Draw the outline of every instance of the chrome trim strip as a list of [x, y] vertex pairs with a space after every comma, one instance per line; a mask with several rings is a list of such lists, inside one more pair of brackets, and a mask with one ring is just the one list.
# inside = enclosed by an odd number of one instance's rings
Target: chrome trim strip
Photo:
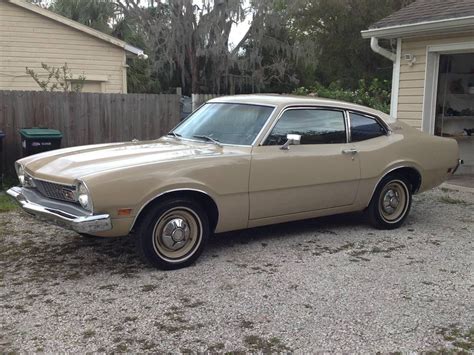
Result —
[[260, 141], [259, 146], [262, 146], [270, 134], [272, 130], [276, 124], [281, 118], [284, 113], [289, 110], [307, 109], [320, 110], [341, 111], [344, 115], [344, 109], [339, 107], [335, 107], [318, 105], [296, 105], [292, 104], [286, 106], [282, 108], [278, 115], [274, 120], [269, 128], [268, 132], [265, 135]]
[[[188, 191], [197, 192], [201, 193], [209, 197], [214, 203], [218, 208], [218, 205], [212, 196], [211, 196], [206, 192], [202, 190], [190, 188], [180, 188], [178, 189], [174, 189], [165, 191], [157, 195], [150, 199], [140, 208], [133, 221], [129, 230], [129, 232], [133, 229], [138, 218], [143, 211], [151, 202], [160, 197], [166, 194], [176, 192], [184, 192]], [[217, 220], [216, 227], [218, 223], [218, 221]], [[219, 218], [219, 214], [218, 212], [218, 216]]]
[[68, 184], [55, 181], [39, 178], [36, 177], [29, 172], [26, 171], [26, 167], [23, 168], [25, 168], [25, 172], [27, 172], [29, 176], [35, 180], [37, 180], [49, 183], [65, 186], [73, 188], [77, 188], [77, 186], [73, 184]]
[[[277, 106], [273, 106], [274, 108], [273, 110], [265, 122], [262, 126], [262, 127], [252, 143], [252, 147], [254, 147], [258, 141], [268, 124], [271, 119], [273, 119], [274, 114], [277, 112]], [[269, 105], [264, 105], [270, 107], [272, 107]]]
[[80, 204], [78, 199], [79, 195], [79, 185], [82, 184], [84, 185], [87, 191], [88, 198], [90, 199], [90, 203], [91, 209], [89, 212], [93, 214], [94, 206], [93, 200], [92, 196], [91, 191], [85, 181], [79, 179], [77, 180], [76, 181], [76, 202]]
[[451, 174], [454, 175], [460, 166], [460, 165], [464, 164], [464, 161], [462, 159], [458, 159], [457, 162], [457, 164], [453, 171], [452, 170]]
[[19, 187], [13, 187], [7, 191], [7, 194], [15, 199], [18, 204], [27, 212], [42, 220], [62, 226], [80, 233], [93, 233], [111, 230], [112, 226], [110, 215], [107, 214], [97, 215], [77, 216], [59, 209], [49, 208], [34, 202], [27, 199], [23, 193], [23, 189]]
[[346, 143], [351, 143], [351, 133], [350, 116], [349, 111], [345, 110], [344, 113], [346, 128]]

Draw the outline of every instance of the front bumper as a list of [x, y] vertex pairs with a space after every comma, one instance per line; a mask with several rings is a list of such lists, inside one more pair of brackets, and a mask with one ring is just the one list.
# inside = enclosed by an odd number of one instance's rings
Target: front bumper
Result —
[[112, 229], [112, 223], [109, 214], [96, 215], [92, 215], [81, 208], [72, 204], [46, 198], [33, 189], [14, 187], [7, 191], [7, 194], [14, 198], [17, 202], [27, 213], [31, 214], [40, 219], [75, 231], [79, 233], [84, 233], [91, 234], [91, 233], [107, 231]]

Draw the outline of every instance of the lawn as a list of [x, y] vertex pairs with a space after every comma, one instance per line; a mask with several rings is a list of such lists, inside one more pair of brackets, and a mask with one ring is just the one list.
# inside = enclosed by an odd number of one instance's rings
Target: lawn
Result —
[[11, 211], [17, 208], [17, 206], [16, 204], [11, 197], [10, 197], [5, 194], [6, 193], [0, 192], [0, 213], [3, 213]]

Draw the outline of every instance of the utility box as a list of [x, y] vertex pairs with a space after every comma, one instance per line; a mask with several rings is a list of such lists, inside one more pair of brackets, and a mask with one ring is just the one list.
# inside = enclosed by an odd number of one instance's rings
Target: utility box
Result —
[[25, 128], [20, 130], [23, 157], [43, 152], [59, 149], [61, 144], [62, 134], [60, 131], [52, 129], [44, 128]]

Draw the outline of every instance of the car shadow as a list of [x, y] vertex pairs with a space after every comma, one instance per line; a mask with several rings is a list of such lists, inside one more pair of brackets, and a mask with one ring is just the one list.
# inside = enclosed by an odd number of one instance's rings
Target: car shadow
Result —
[[268, 243], [275, 239], [296, 237], [302, 234], [308, 234], [313, 232], [318, 233], [337, 235], [337, 230], [344, 226], [362, 226], [366, 224], [365, 217], [361, 212], [349, 213], [296, 221], [246, 229], [230, 232], [220, 233], [212, 236], [208, 244], [208, 251], [215, 252], [231, 247], [237, 244]]
[[[110, 238], [95, 238], [80, 236], [72, 232], [55, 229], [58, 235], [53, 240], [51, 235], [37, 235], [35, 239], [27, 239], [28, 245], [18, 245], [18, 252], [15, 258], [11, 257], [6, 260], [6, 267], [17, 268], [19, 263], [18, 259], [22, 260], [23, 275], [16, 276], [39, 282], [66, 280], [74, 280], [101, 273], [129, 278], [138, 276], [145, 271], [155, 272], [154, 268], [143, 262], [136, 250], [133, 237]], [[210, 258], [216, 258], [235, 246], [246, 244], [258, 246], [267, 245], [282, 238], [290, 238], [313, 233], [322, 233], [331, 237], [339, 238], [339, 229], [343, 226], [352, 226], [363, 225], [364, 221], [360, 213], [355, 213], [286, 223], [231, 232], [218, 234], [211, 237], [202, 257], [198, 260], [195, 266], [199, 266], [199, 260], [203, 261]]]

